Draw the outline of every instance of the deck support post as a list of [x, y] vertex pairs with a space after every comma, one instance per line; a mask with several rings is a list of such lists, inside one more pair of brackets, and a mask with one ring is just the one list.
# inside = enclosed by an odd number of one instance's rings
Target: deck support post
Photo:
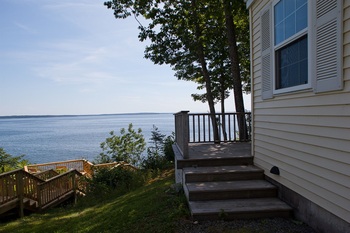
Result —
[[21, 171], [16, 174], [16, 190], [18, 198], [19, 204], [19, 214], [20, 218], [24, 217], [24, 192], [23, 175]]
[[75, 172], [72, 176], [72, 184], [74, 199], [74, 206], [77, 202], [77, 186], [76, 179], [76, 175]]
[[41, 196], [42, 191], [41, 193], [42, 186], [43, 185], [39, 184], [37, 186], [37, 196], [38, 210], [41, 211], [42, 205], [41, 207], [42, 203], [41, 205], [42, 201], [42, 194]]

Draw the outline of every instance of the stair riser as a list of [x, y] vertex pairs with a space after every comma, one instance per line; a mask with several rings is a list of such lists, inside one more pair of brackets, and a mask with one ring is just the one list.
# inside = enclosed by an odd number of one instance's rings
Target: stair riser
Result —
[[243, 219], [247, 219], [268, 218], [272, 218], [276, 217], [281, 218], [289, 218], [293, 216], [292, 211], [281, 210], [277, 210], [275, 211], [263, 212], [259, 212], [255, 211], [242, 213], [243, 212], [229, 213], [223, 212], [219, 213], [199, 214], [193, 214], [192, 217], [194, 221], [213, 220], [228, 220]]
[[240, 191], [235, 190], [210, 192], [189, 192], [188, 195], [188, 200], [191, 201], [202, 201], [219, 200], [238, 199], [257, 198], [261, 198], [276, 197], [277, 195], [277, 190], [275, 189], [265, 189], [261, 190], [238, 190]]
[[185, 177], [185, 181], [186, 183], [197, 182], [206, 182], [221, 181], [225, 181], [246, 180], [252, 180], [256, 179], [259, 180], [264, 179], [264, 175], [263, 172], [244, 172], [240, 173], [229, 173], [209, 174], [186, 174]]
[[177, 169], [181, 169], [187, 167], [211, 167], [216, 166], [245, 165], [252, 165], [253, 163], [253, 157], [245, 157], [241, 158], [237, 157], [232, 157], [234, 158], [211, 159], [206, 159], [190, 160], [178, 160], [177, 163]]

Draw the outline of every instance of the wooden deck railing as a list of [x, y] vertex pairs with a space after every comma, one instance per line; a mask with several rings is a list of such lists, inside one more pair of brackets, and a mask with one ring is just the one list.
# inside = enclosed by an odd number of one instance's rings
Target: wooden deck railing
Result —
[[88, 161], [83, 159], [78, 159], [80, 160], [71, 160], [58, 162], [54, 162], [41, 164], [28, 165], [24, 167], [24, 170], [29, 172], [32, 173], [38, 174], [51, 170], [58, 171], [61, 173], [66, 172], [72, 170], [76, 170], [83, 174], [86, 174], [91, 177], [96, 169], [103, 168], [119, 166], [124, 166], [131, 167], [135, 170], [136, 168], [131, 165], [124, 162], [118, 162], [99, 164], [92, 164], [92, 163]]
[[35, 174], [35, 176], [43, 180], [47, 180], [60, 174], [56, 171], [52, 169], [49, 170], [43, 171]]
[[51, 204], [55, 204], [56, 199], [62, 200], [65, 194], [75, 194], [78, 189], [84, 193], [85, 185], [82, 185], [81, 173], [76, 170], [72, 170], [49, 179], [45, 181], [21, 169], [20, 169], [9, 172], [0, 174], [0, 214], [19, 206], [20, 215], [22, 218], [24, 209], [24, 199], [30, 200], [36, 203], [35, 207], [39, 210], [46, 208]]
[[88, 168], [90, 168], [90, 163], [92, 166], [92, 163], [88, 162], [89, 161], [82, 159], [78, 159], [80, 160], [71, 160], [56, 162], [54, 162], [39, 164], [25, 166], [25, 170], [29, 172], [33, 172], [33, 173], [46, 171], [52, 169], [58, 171], [65, 172], [70, 170], [74, 170], [74, 169], [80, 172], [86, 172], [92, 170]]
[[[181, 151], [184, 158], [188, 158], [188, 143], [206, 143], [210, 142], [214, 143], [214, 137], [212, 119], [210, 113], [191, 114], [187, 111], [182, 111], [175, 114], [175, 142], [179, 150]], [[232, 142], [251, 141], [251, 113], [216, 113], [215, 118], [217, 121], [219, 136], [219, 142]]]
[[79, 181], [82, 174], [76, 170], [72, 170], [54, 177], [38, 185], [38, 196], [41, 198], [38, 198], [38, 205], [39, 209], [44, 209], [48, 207], [52, 204], [54, 204], [57, 199], [62, 199], [68, 194], [75, 194], [79, 187]]
[[[86, 181], [83, 176], [83, 174], [90, 176], [98, 169], [103, 168], [122, 166], [128, 169], [136, 170], [137, 169], [133, 166], [123, 162], [110, 163], [94, 165], [88, 161], [84, 160], [71, 160], [69, 161], [30, 165], [26, 166], [25, 169], [18, 169], [13, 171], [0, 174], [0, 214], [4, 213], [14, 208], [19, 208], [21, 217], [23, 216], [24, 212], [25, 203], [30, 203], [30, 209], [34, 209], [39, 211], [59, 203], [64, 200], [72, 196], [76, 196], [78, 190], [79, 191], [86, 194]], [[61, 173], [57, 172], [58, 169]]]

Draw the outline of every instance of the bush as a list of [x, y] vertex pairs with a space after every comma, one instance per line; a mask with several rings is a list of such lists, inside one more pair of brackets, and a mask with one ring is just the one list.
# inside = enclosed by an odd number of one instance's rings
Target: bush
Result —
[[111, 137], [106, 138], [105, 142], [102, 142], [100, 146], [103, 151], [96, 160], [97, 163], [101, 163], [118, 162], [123, 161], [133, 165], [138, 165], [141, 158], [141, 154], [144, 152], [146, 145], [144, 137], [140, 128], [136, 132], [133, 128], [133, 125], [130, 123], [126, 131], [124, 127], [120, 131], [120, 135], [115, 135], [114, 131], [110, 132]]
[[26, 155], [14, 156], [13, 156], [5, 152], [6, 151], [2, 148], [0, 148], [0, 173], [1, 173], [13, 170], [20, 168], [22, 168], [29, 163], [28, 162], [28, 161], [22, 158]]
[[115, 191], [122, 194], [128, 192], [145, 183], [144, 177], [140, 171], [136, 171], [125, 168], [120, 166], [111, 169], [107, 168], [98, 169], [94, 174], [90, 180], [88, 180], [88, 189], [87, 193], [91, 195], [95, 195], [106, 194], [110, 192]]
[[142, 159], [141, 167], [144, 169], [150, 169], [155, 170], [159, 169], [162, 170], [168, 167], [169, 167], [170, 162], [172, 162], [174, 158], [174, 154], [172, 149], [172, 145], [174, 142], [174, 133], [171, 135], [167, 137], [163, 134], [161, 134], [157, 127], [153, 125], [153, 129], [151, 133], [152, 133], [150, 144], [152, 145], [147, 148], [147, 155], [146, 157]]
[[175, 134], [173, 131], [172, 134], [166, 137], [164, 141], [164, 148], [163, 148], [165, 159], [170, 162], [174, 162], [175, 157], [174, 152], [172, 146], [174, 144], [175, 140]]

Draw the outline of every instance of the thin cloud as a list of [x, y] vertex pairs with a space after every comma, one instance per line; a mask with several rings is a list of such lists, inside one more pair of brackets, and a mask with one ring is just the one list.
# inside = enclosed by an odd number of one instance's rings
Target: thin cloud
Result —
[[18, 22], [14, 22], [14, 25], [26, 32], [32, 34], [36, 34], [37, 32], [36, 30], [24, 24]]

